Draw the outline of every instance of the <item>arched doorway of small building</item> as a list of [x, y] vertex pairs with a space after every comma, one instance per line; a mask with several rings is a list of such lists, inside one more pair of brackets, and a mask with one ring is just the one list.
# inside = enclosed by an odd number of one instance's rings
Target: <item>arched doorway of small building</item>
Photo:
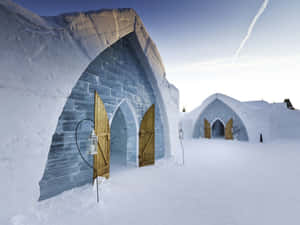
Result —
[[212, 128], [212, 136], [213, 138], [217, 138], [224, 139], [225, 137], [225, 127], [221, 120], [218, 119], [213, 123]]
[[137, 162], [137, 140], [138, 142], [137, 133], [137, 124], [135, 115], [132, 109], [125, 99], [115, 111], [112, 117], [111, 124], [111, 128], [110, 151], [110, 169], [111, 173], [121, 170], [130, 165], [136, 166]]

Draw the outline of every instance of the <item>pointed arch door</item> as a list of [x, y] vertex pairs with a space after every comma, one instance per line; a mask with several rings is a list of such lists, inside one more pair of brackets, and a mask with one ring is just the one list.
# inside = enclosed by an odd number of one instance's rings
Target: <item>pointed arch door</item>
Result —
[[210, 139], [211, 137], [211, 127], [209, 121], [206, 119], [204, 119], [204, 132], [205, 138], [206, 138]]
[[94, 110], [95, 126], [95, 132], [98, 137], [98, 150], [97, 148], [98, 154], [94, 156], [94, 166], [95, 170], [93, 175], [94, 179], [98, 176], [102, 176], [108, 178], [109, 178], [110, 164], [110, 130], [108, 116], [103, 102], [97, 92], [95, 90], [95, 106]]
[[225, 139], [229, 140], [233, 140], [233, 131], [232, 133], [233, 127], [233, 120], [232, 118], [226, 123], [225, 132]]
[[141, 167], [149, 165], [153, 165], [155, 162], [155, 105], [153, 104], [147, 111], [144, 116], [142, 121], [141, 124], [139, 132], [139, 167]]

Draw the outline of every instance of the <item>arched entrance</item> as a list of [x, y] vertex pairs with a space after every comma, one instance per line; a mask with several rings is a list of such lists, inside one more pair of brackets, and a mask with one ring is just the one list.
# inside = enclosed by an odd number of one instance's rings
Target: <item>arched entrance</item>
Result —
[[[230, 106], [219, 99], [214, 99], [205, 107], [202, 110], [199, 114], [198, 118], [196, 118], [193, 127], [193, 138], [198, 138], [202, 137], [205, 138], [209, 138], [222, 137], [228, 140], [233, 140], [233, 139], [241, 141], [248, 141], [248, 133], [244, 123], [238, 114]], [[214, 125], [214, 130], [212, 129]], [[224, 134], [222, 133], [224, 129]], [[222, 124], [218, 123], [221, 122]], [[219, 120], [219, 122], [216, 121]]]
[[111, 153], [111, 158], [110, 164], [111, 172], [117, 171], [129, 165], [137, 165], [137, 123], [135, 114], [132, 108], [126, 100], [123, 100], [117, 108], [114, 113], [111, 122], [111, 143], [110, 147]]
[[[150, 105], [157, 103], [155, 109], [155, 126], [154, 141], [149, 143], [154, 143], [155, 149], [155, 158], [160, 158], [164, 157], [167, 143], [165, 142], [169, 139], [166, 113], [163, 108], [164, 104], [158, 98], [160, 90], [158, 90], [152, 72], [147, 66], [147, 61], [142, 62], [143, 55], [135, 54], [141, 51], [134, 47], [138, 40], [133, 34], [123, 38], [104, 51], [89, 65], [75, 85], [70, 95], [67, 100], [62, 113], [59, 118], [56, 130], [52, 140], [47, 162], [42, 179], [40, 182], [41, 199], [45, 199], [60, 193], [66, 190], [86, 184], [91, 182], [93, 178], [93, 170], [87, 166], [78, 153], [75, 141], [74, 133], [77, 123], [83, 119], [97, 120], [94, 114], [94, 94], [96, 90], [102, 100], [103, 108], [107, 115], [99, 118], [105, 118], [104, 120], [99, 119], [99, 141], [102, 151], [94, 157], [88, 154], [88, 139], [90, 132], [90, 124], [83, 124], [78, 132], [78, 141], [84, 157], [92, 166], [93, 163], [97, 165], [97, 175], [109, 177], [110, 169], [114, 170], [114, 164], [110, 164], [110, 139], [112, 134], [109, 130], [113, 122], [115, 116], [118, 110], [123, 114], [124, 119], [122, 127], [126, 127], [126, 165], [131, 164], [135, 166], [139, 166], [138, 153], [138, 147], [139, 139], [138, 135], [140, 122]], [[123, 164], [125, 155], [123, 155]]]
[[212, 137], [215, 138], [224, 138], [225, 132], [225, 128], [223, 123], [218, 119], [213, 123], [212, 128]]
[[127, 156], [126, 158], [127, 148], [127, 136], [128, 136], [127, 132], [127, 128], [125, 120], [125, 116], [123, 112], [119, 108], [116, 113], [112, 121], [111, 128], [111, 154], [110, 152], [111, 159], [110, 164], [111, 162], [111, 172], [113, 172], [122, 168], [126, 166], [126, 162]]

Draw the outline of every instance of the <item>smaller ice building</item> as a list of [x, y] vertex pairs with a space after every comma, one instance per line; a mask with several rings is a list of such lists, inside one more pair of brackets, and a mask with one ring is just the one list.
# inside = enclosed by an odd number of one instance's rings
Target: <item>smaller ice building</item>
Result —
[[189, 113], [184, 113], [181, 120], [181, 126], [185, 134], [185, 138], [220, 138], [232, 140], [259, 142], [262, 136], [264, 142], [276, 139], [283, 139], [300, 138], [300, 111], [296, 110], [291, 110], [288, 106], [286, 102], [278, 103], [269, 103], [265, 101], [256, 101], [242, 102], [222, 94], [214, 94], [209, 97], [198, 107]]

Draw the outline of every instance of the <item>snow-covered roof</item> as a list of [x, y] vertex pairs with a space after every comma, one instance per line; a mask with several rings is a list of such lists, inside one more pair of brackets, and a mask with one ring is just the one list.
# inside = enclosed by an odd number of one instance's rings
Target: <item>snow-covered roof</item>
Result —
[[[129, 34], [134, 34], [136, 45], [141, 53], [139, 59], [143, 58], [143, 62], [150, 69], [152, 81], [158, 86], [159, 93], [155, 94], [161, 97], [166, 105], [162, 107], [170, 113], [174, 114], [172, 107], [176, 108], [178, 104], [178, 90], [165, 79], [165, 70], [159, 53], [155, 44], [148, 34], [140, 18], [133, 9], [109, 9], [86, 12], [70, 13], [52, 17], [42, 17], [27, 10], [9, 0], [0, 0], [0, 29], [3, 31], [0, 36], [0, 65], [1, 71], [0, 84], [1, 90], [0, 102], [7, 107], [3, 110], [4, 115], [10, 115], [11, 121], [1, 120], [1, 128], [12, 126], [18, 128], [14, 132], [5, 130], [3, 137], [4, 142], [10, 140], [12, 136], [24, 137], [24, 133], [46, 133], [47, 143], [50, 144], [51, 137], [55, 130], [57, 120], [68, 97], [75, 84], [90, 63], [102, 52], [116, 42]], [[48, 121], [45, 128], [35, 123], [36, 118], [43, 119], [42, 109], [46, 111], [48, 115], [44, 119]], [[8, 100], [12, 102], [18, 102], [17, 111], [14, 104], [9, 104]], [[23, 116], [23, 121], [31, 121], [29, 125], [19, 121]], [[44, 124], [41, 120], [39, 124]], [[10, 96], [9, 100], [6, 96]]]
[[263, 107], [269, 104], [267, 101], [262, 100], [260, 101], [247, 101], [243, 102], [246, 103], [250, 105], [253, 105], [259, 107]]
[[242, 121], [245, 122], [247, 121], [247, 118], [245, 117], [243, 112], [247, 112], [252, 111], [258, 109], [256, 104], [243, 104], [243, 102], [241, 102], [235, 99], [220, 93], [215, 93], [217, 94], [214, 94], [205, 99], [201, 105], [192, 111], [186, 116], [191, 117], [196, 117], [201, 114], [204, 109], [211, 103], [215, 100], [217, 99], [221, 101], [231, 108], [231, 109], [237, 113], [240, 118], [241, 116]]

